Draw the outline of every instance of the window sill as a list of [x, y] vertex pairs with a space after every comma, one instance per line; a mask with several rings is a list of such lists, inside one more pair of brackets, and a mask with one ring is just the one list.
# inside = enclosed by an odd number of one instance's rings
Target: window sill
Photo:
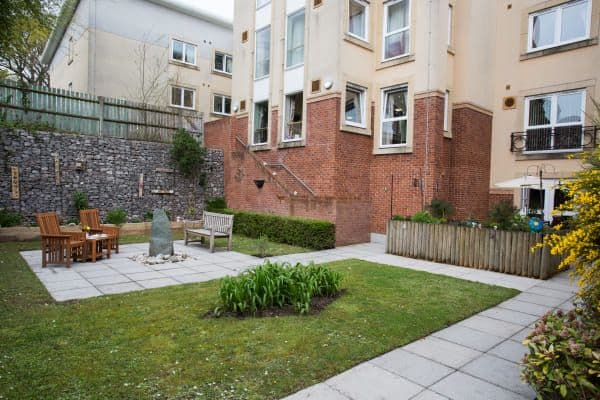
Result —
[[341, 131], [347, 133], [364, 135], [365, 136], [371, 136], [371, 134], [369, 130], [365, 127], [354, 126], [352, 125], [343, 124], [341, 128]]
[[519, 161], [538, 160], [557, 159], [568, 159], [575, 153], [581, 152], [584, 150], [568, 150], [562, 151], [534, 152], [528, 153], [524, 152], [516, 155], [516, 160]]
[[169, 107], [174, 109], [177, 110], [183, 110], [192, 111], [196, 111], [195, 107], [189, 107], [181, 106], [170, 104]]
[[367, 50], [373, 52], [374, 50], [373, 46], [370, 43], [355, 36], [353, 36], [347, 33], [345, 33], [344, 40], [345, 41], [354, 45], [358, 46]]
[[216, 75], [225, 77], [231, 79], [233, 74], [225, 72], [213, 69], [212, 72], [212, 73]]
[[186, 63], [175, 60], [170, 59], [169, 62], [170, 65], [175, 65], [177, 66], [200, 71], [200, 68], [196, 65]]
[[520, 57], [520, 61], [528, 60], [564, 52], [573, 50], [585, 47], [597, 45], [599, 41], [598, 42], [598, 37], [587, 39], [572, 43], [561, 45], [554, 47], [523, 54], [522, 53]]
[[453, 137], [452, 132], [448, 130], [444, 130], [443, 135], [443, 137], [448, 138], [452, 139], [451, 138]]
[[403, 56], [399, 58], [393, 59], [386, 61], [382, 61], [378, 67], [377, 66], [376, 71], [391, 67], [396, 66], [407, 63], [412, 62], [415, 60], [415, 56], [412, 54], [408, 54], [410, 55]]
[[266, 151], [271, 149], [270, 145], [267, 143], [263, 143], [265, 144], [253, 144], [248, 146], [249, 151]]
[[305, 147], [306, 145], [304, 140], [302, 138], [301, 140], [293, 141], [289, 141], [283, 142], [283, 141], [278, 143], [278, 147], [279, 149], [288, 148], [301, 147]]
[[455, 51], [454, 47], [452, 46], [448, 46], [447, 51], [447, 53], [454, 56], [456, 54]]
[[231, 114], [222, 113], [212, 112], [210, 114], [215, 117], [222, 118], [226, 118], [231, 116]]
[[392, 147], [378, 147], [373, 151], [374, 155], [380, 155], [401, 154], [405, 154], [412, 153], [413, 151], [412, 147], [405, 145], [406, 146]]

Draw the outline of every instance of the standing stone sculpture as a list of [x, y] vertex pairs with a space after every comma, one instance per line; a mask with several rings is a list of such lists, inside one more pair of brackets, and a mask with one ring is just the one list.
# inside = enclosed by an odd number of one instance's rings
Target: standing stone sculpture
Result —
[[151, 257], [155, 257], [159, 255], [168, 256], [172, 256], [174, 252], [171, 227], [169, 219], [164, 209], [158, 209], [154, 211], [151, 229], [151, 237], [150, 241], [149, 254]]

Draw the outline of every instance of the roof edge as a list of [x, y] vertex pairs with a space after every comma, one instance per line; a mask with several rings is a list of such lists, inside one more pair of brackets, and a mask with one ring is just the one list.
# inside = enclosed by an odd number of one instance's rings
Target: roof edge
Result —
[[233, 24], [232, 22], [218, 16], [210, 13], [197, 10], [173, 2], [169, 0], [146, 0], [152, 3], [180, 12], [184, 14], [198, 18], [215, 24], [226, 28], [233, 29]]
[[51, 63], [63, 37], [71, 21], [80, 2], [80, 0], [66, 0], [62, 7], [55, 26], [50, 35], [47, 43], [42, 54], [41, 61], [42, 63], [47, 65]]

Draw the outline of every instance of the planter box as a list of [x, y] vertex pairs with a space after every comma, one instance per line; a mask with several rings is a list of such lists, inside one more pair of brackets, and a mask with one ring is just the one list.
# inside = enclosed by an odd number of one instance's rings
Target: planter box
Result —
[[404, 221], [388, 221], [386, 252], [391, 254], [480, 269], [541, 279], [547, 279], [556, 273], [561, 258], [550, 254], [550, 249], [546, 246], [530, 251], [539, 243], [543, 243], [544, 235], [524, 232], [503, 231], [485, 228], [476, 228], [438, 224], [427, 224]]
[[[40, 237], [39, 227], [11, 227], [9, 228], [0, 228], [0, 242], [19, 241], [25, 241], [38, 240]], [[149, 234], [151, 230], [151, 222], [143, 222], [141, 223], [128, 223], [123, 225], [120, 230], [120, 235], [145, 234]], [[183, 221], [175, 221], [170, 223], [173, 230], [181, 230], [183, 227]], [[68, 231], [81, 231], [79, 225], [62, 226], [61, 229]], [[115, 225], [105, 224], [111, 226]]]

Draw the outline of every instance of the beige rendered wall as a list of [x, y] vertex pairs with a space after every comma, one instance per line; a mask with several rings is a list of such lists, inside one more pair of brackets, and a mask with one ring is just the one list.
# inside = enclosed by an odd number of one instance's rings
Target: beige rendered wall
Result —
[[[496, 7], [498, 31], [495, 42], [494, 104], [491, 182], [491, 190], [496, 191], [494, 184], [521, 176], [539, 166], [545, 165], [547, 172], [546, 176], [567, 177], [582, 167], [578, 161], [567, 159], [563, 156], [547, 155], [526, 158], [510, 152], [510, 138], [512, 132], [524, 131], [524, 105], [526, 96], [535, 95], [573, 89], [587, 89], [586, 113], [593, 116], [593, 107], [589, 97], [597, 99], [600, 94], [600, 50], [598, 43], [600, 12], [600, 1], [593, 0], [591, 32], [588, 46], [527, 59], [522, 59], [526, 53], [527, 33], [527, 19], [529, 13], [565, 2], [563, 1], [524, 0], [515, 2], [497, 0]], [[516, 100], [516, 108], [507, 110], [503, 109], [503, 97], [514, 96]], [[588, 118], [586, 125], [591, 124]]]

